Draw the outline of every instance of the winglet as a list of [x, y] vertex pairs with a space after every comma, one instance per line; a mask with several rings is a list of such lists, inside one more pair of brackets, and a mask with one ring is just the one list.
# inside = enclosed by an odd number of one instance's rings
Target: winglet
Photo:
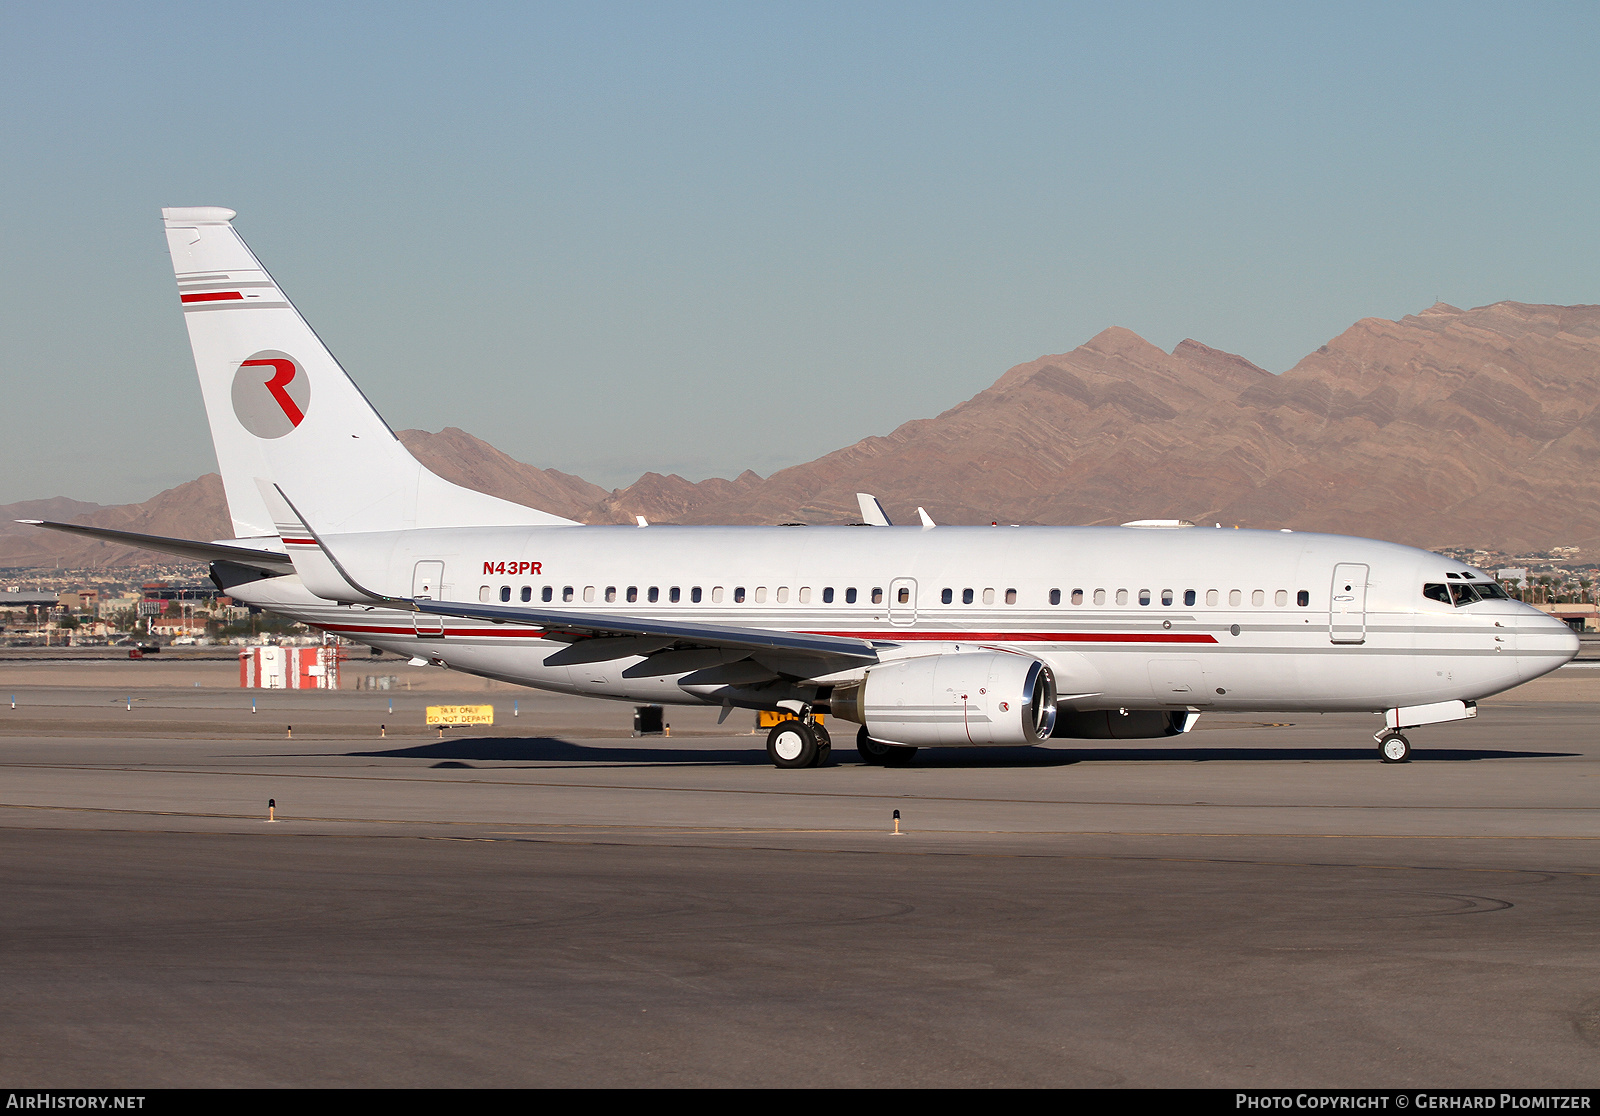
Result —
[[893, 526], [880, 502], [873, 494], [859, 492], [856, 494], [863, 522], [870, 525], [879, 526]]
[[920, 506], [916, 509], [923, 528], [931, 528], [936, 526], [936, 524], [924, 509]]

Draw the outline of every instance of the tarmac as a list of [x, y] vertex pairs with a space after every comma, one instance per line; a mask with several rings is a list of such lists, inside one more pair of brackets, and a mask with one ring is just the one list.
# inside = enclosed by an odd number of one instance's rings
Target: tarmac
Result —
[[[1373, 715], [1202, 716], [1195, 732], [1165, 741], [1055, 742], [1038, 749], [925, 750], [904, 770], [861, 765], [840, 722], [830, 767], [792, 772], [771, 768], [749, 713], [670, 708], [671, 737], [632, 738], [630, 706], [537, 693], [433, 668], [351, 661], [345, 677], [394, 675], [395, 690], [244, 691], [229, 660], [49, 661], [0, 654], [0, 933], [6, 960], [0, 1004], [0, 1071], [10, 1087], [127, 1089], [202, 1086], [781, 1086], [1593, 1087], [1600, 1083], [1600, 783], [1600, 666], [1578, 664], [1481, 705], [1478, 719], [1415, 730], [1412, 763], [1379, 764]], [[494, 727], [438, 731], [423, 724], [426, 704], [493, 703]]]

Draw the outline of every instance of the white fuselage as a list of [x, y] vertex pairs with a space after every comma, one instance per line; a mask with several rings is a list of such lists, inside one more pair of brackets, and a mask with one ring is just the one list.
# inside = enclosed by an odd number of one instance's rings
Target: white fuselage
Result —
[[[326, 536], [329, 547], [366, 587], [395, 597], [498, 604], [855, 636], [873, 642], [884, 660], [983, 646], [1039, 657], [1054, 671], [1063, 707], [1278, 711], [1367, 711], [1482, 698], [1548, 672], [1574, 656], [1578, 640], [1566, 625], [1514, 600], [1490, 600], [1459, 607], [1424, 597], [1423, 585], [1478, 572], [1437, 554], [1373, 540], [1317, 534], [1207, 529], [884, 527], [538, 527], [431, 528]], [[639, 702], [752, 704], [736, 681], [685, 671], [637, 678], [640, 656], [574, 666], [547, 666], [543, 660], [564, 647], [533, 627], [429, 616], [317, 599], [290, 576], [238, 585], [233, 595], [354, 640], [467, 672], [545, 689]]]

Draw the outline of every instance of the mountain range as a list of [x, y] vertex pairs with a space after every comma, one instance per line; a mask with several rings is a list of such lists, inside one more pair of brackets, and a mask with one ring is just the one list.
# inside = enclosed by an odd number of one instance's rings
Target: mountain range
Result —
[[[1471, 546], [1523, 553], [1559, 545], [1600, 546], [1600, 306], [1556, 306], [1503, 302], [1466, 311], [1441, 303], [1397, 321], [1364, 318], [1280, 375], [1190, 339], [1166, 352], [1125, 329], [1110, 327], [1074, 350], [1014, 366], [985, 390], [934, 418], [923, 418], [765, 478], [750, 472], [698, 482], [649, 472], [625, 489], [608, 491], [573, 475], [522, 463], [460, 429], [400, 432], [402, 440], [429, 469], [459, 484], [586, 522], [734, 523], [849, 522], [857, 518], [856, 491], [877, 493], [896, 522], [914, 522], [920, 504], [940, 523], [1106, 524], [1150, 517], [1354, 534], [1427, 547]], [[66, 519], [152, 534], [223, 539], [231, 534], [219, 477], [212, 473], [139, 503], [108, 508], [63, 498], [0, 506], [0, 566], [113, 566], [148, 561], [139, 551], [13, 525], [16, 518]]]

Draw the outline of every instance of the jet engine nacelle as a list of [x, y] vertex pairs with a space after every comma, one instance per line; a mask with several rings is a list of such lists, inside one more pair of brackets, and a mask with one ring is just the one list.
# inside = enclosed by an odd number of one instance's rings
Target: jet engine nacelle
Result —
[[1056, 690], [1052, 672], [1043, 662], [1027, 656], [992, 651], [934, 655], [890, 662], [871, 668], [859, 684], [836, 687], [828, 700], [833, 715], [865, 725], [871, 738], [909, 746], [1034, 745], [1050, 737], [1056, 719]]

